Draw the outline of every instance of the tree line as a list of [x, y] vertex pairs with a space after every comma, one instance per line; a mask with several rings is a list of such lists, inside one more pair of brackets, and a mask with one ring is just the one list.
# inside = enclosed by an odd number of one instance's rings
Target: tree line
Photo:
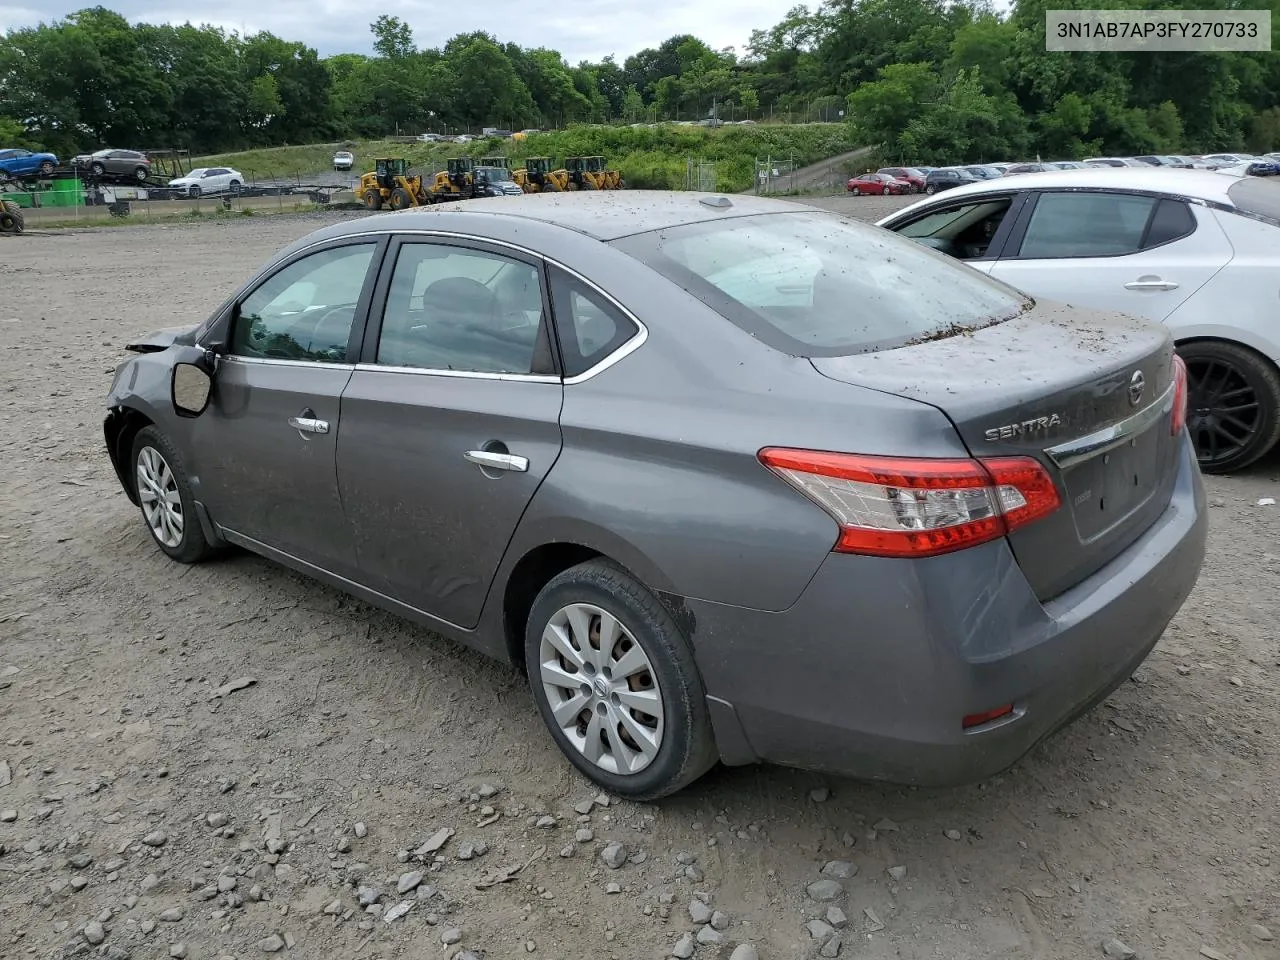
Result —
[[[1097, 153], [1197, 152], [1280, 148], [1280, 59], [1273, 53], [1046, 53], [1044, 15], [1049, 0], [1016, 0], [1008, 13], [996, 13], [987, 0], [830, 0], [815, 9], [796, 5], [777, 25], [753, 31], [745, 50], [714, 49], [692, 35], [679, 35], [624, 58], [570, 64], [554, 49], [521, 47], [480, 31], [458, 34], [438, 48], [418, 48], [408, 22], [383, 14], [371, 26], [374, 53], [320, 57], [313, 48], [263, 32], [242, 36], [209, 26], [132, 24], [113, 11], [97, 6], [36, 27], [9, 30], [0, 40], [0, 145], [41, 146], [64, 155], [101, 146], [176, 147], [199, 153], [424, 132], [474, 132], [483, 126], [550, 128], [582, 123], [633, 123], [710, 117], [844, 121], [861, 143], [881, 145], [885, 156], [905, 162], [946, 163], [1034, 156], [1068, 158]], [[1117, 0], [1053, 0], [1053, 8], [1119, 5]], [[1228, 7], [1234, 0], [1178, 0], [1196, 9]], [[1272, 0], [1274, 24], [1280, 24], [1280, 0]]]

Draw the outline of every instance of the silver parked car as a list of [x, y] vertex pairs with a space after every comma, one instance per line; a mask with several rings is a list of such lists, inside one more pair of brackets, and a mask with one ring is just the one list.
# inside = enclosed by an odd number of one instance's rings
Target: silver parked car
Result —
[[635, 192], [497, 198], [327, 226], [284, 249], [205, 322], [140, 340], [110, 386], [104, 441], [121, 483], [160, 550], [183, 563], [236, 544], [325, 581], [525, 670], [549, 733], [578, 769], [608, 789], [641, 800], [675, 792], [715, 764], [766, 761], [918, 784], [966, 782], [995, 773], [1112, 691], [1145, 658], [1198, 579], [1207, 528], [1202, 484], [1185, 427], [1185, 379], [1167, 330], [1149, 322], [1039, 302], [904, 237], [824, 211], [764, 198]]

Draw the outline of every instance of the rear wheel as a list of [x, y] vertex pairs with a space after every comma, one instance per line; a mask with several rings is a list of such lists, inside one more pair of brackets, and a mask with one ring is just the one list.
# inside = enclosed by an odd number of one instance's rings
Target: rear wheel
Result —
[[55, 165], [50, 161], [43, 161], [40, 165], [39, 169], [41, 174], [46, 175], [51, 175], [55, 169]]
[[142, 514], [148, 530], [159, 548], [174, 561], [191, 563], [203, 560], [215, 552], [207, 542], [194, 508], [194, 502], [180, 455], [167, 436], [154, 426], [148, 426], [139, 431], [134, 441], [132, 452], [134, 484]]
[[135, 178], [139, 181], [145, 181], [149, 175], [149, 171], [146, 167], [140, 166], [134, 170]]
[[397, 187], [391, 192], [390, 201], [390, 205], [392, 209], [397, 211], [405, 209], [412, 205], [412, 199], [407, 191], [401, 187]]
[[932, 184], [928, 184], [925, 189], [926, 194], [932, 195], [932, 194], [936, 193], [936, 186]]
[[1188, 383], [1187, 424], [1202, 471], [1212, 474], [1233, 472], [1247, 466], [1266, 454], [1280, 441], [1280, 371], [1262, 356], [1247, 348], [1233, 343], [1205, 340], [1181, 344], [1177, 350], [1187, 365]]
[[552, 579], [539, 594], [530, 612], [525, 641], [527, 671], [537, 705], [557, 745], [584, 775], [609, 790], [635, 800], [655, 799], [678, 791], [705, 773], [718, 760], [703, 688], [689, 645], [665, 607], [642, 585], [610, 561], [594, 560], [568, 569]]
[[380, 190], [371, 188], [364, 192], [363, 199], [366, 208], [372, 211], [377, 211], [381, 209], [383, 205], [383, 199]]

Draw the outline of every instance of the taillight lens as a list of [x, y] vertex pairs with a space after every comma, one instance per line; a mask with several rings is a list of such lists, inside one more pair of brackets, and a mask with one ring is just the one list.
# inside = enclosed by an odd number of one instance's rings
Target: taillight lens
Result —
[[1175, 436], [1180, 434], [1186, 425], [1188, 396], [1187, 370], [1184, 360], [1175, 353], [1173, 359], [1174, 398], [1171, 419], [1171, 431]]
[[925, 557], [951, 552], [993, 540], [1055, 511], [1061, 503], [1056, 486], [1044, 467], [1032, 458], [1016, 457], [984, 459], [913, 459], [766, 447], [757, 454], [761, 462], [833, 516], [841, 528], [834, 551], [888, 557]]

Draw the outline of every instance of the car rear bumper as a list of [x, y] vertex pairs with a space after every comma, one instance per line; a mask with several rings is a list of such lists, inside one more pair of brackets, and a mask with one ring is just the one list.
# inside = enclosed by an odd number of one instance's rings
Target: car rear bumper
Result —
[[[772, 613], [686, 600], [694, 624], [695, 652], [705, 683], [723, 759], [729, 763], [764, 761], [868, 779], [929, 786], [957, 785], [986, 778], [1008, 768], [1038, 743], [1101, 701], [1126, 679], [1147, 656], [1192, 589], [1203, 563], [1207, 526], [1203, 487], [1189, 440], [1184, 440], [1178, 479], [1169, 508], [1131, 547], [1101, 570], [1047, 604], [1037, 600], [1003, 539], [959, 553], [912, 562], [830, 554], [798, 601], [786, 611]], [[1013, 715], [965, 732], [962, 718], [1013, 703]]]

